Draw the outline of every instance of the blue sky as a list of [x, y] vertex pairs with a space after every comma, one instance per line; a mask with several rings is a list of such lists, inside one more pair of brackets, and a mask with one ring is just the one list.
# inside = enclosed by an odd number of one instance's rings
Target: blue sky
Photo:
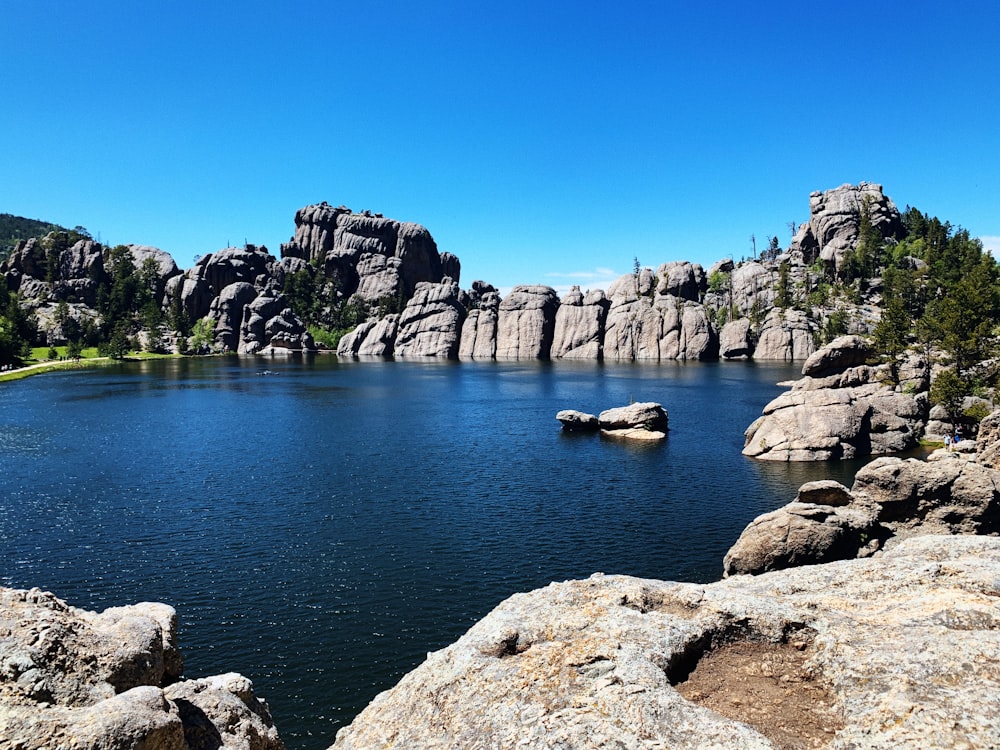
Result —
[[426, 225], [441, 248], [462, 258], [462, 286], [481, 278], [505, 289], [520, 282], [602, 287], [638, 260], [646, 266], [683, 258], [709, 265], [719, 258], [749, 256], [751, 233], [761, 247], [772, 234], [788, 245], [788, 223], [808, 220], [808, 193], [866, 180], [881, 183], [900, 208], [912, 204], [1000, 245], [1000, 57], [996, 46], [1000, 4], [983, 2], [575, 2], [186, 2], [152, 3], [48, 0], [0, 0], [0, 86], [5, 104], [0, 122], [0, 211], [85, 227], [107, 244], [138, 242], [161, 247], [187, 268], [196, 256], [246, 241], [267, 246], [275, 255], [293, 233], [295, 209], [322, 200]]

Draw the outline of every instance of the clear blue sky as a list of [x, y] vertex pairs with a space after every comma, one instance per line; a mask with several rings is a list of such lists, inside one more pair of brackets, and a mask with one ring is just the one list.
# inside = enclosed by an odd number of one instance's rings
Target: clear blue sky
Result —
[[296, 208], [324, 200], [424, 224], [442, 249], [462, 258], [464, 287], [478, 277], [505, 288], [517, 283], [606, 286], [608, 276], [629, 272], [636, 256], [644, 266], [685, 258], [709, 265], [720, 257], [750, 255], [750, 234], [789, 241], [788, 223], [808, 220], [808, 193], [864, 180], [880, 182], [901, 209], [908, 203], [988, 238], [1000, 237], [1000, 4], [993, 2], [623, 2], [252, 2], [0, 0], [0, 88], [5, 104], [0, 122], [0, 211], [85, 227], [106, 243], [147, 243], [169, 251], [184, 268], [200, 255], [249, 240], [277, 252], [293, 233]]

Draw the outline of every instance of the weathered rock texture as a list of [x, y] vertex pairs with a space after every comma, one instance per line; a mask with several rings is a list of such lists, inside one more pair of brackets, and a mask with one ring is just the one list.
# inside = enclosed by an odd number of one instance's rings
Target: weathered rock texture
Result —
[[395, 221], [369, 212], [354, 213], [343, 206], [335, 207], [323, 203], [304, 207], [295, 213], [295, 236], [281, 248], [282, 256], [301, 258], [324, 270], [327, 276], [338, 279], [338, 292], [344, 299], [356, 294], [365, 300], [374, 301], [384, 297], [402, 297], [409, 300], [420, 282], [438, 283], [447, 276], [458, 283], [460, 270], [458, 259], [449, 253], [442, 256], [429, 232], [419, 224]]
[[[752, 578], [741, 576], [703, 586], [599, 575], [510, 597], [454, 644], [433, 654], [389, 691], [381, 694], [338, 736], [334, 747], [343, 750], [396, 747], [731, 748], [810, 747], [847, 748], [939, 748], [996, 746], [1000, 734], [1000, 538], [926, 536], [905, 541], [879, 558], [788, 569]], [[724, 678], [716, 696], [699, 687], [701, 667], [712, 665]], [[738, 668], [731, 657], [736, 650], [746, 655]]]
[[[927, 415], [926, 400], [917, 394], [905, 392], [902, 387], [891, 382], [888, 365], [873, 367], [854, 363], [862, 361], [868, 350], [859, 337], [845, 335], [807, 358], [803, 371], [805, 377], [793, 383], [790, 389], [766, 405], [761, 416], [745, 432], [744, 454], [760, 459], [786, 461], [839, 459], [899, 452], [916, 446], [922, 434]], [[824, 374], [816, 378], [808, 373]]]
[[579, 359], [601, 359], [603, 355], [603, 344], [605, 333], [605, 327], [609, 303], [602, 290], [590, 291], [585, 295], [581, 292], [579, 286], [574, 286], [571, 290], [561, 301], [556, 313], [554, 336], [551, 352], [552, 358]]
[[254, 695], [251, 682], [237, 673], [193, 681], [180, 680], [182, 664], [176, 645], [176, 612], [168, 605], [149, 603], [113, 608], [97, 613], [72, 608], [48, 592], [0, 588], [0, 746], [25, 750], [48, 748], [142, 748], [152, 750], [194, 750], [225, 748], [236, 750], [281, 750], [282, 745], [265, 704]]
[[801, 226], [792, 243], [792, 249], [801, 251], [809, 262], [819, 258], [839, 268], [845, 254], [855, 248], [860, 234], [860, 224], [862, 209], [866, 204], [872, 226], [878, 230], [883, 237], [893, 237], [902, 229], [902, 223], [898, 210], [890, 199], [884, 195], [881, 185], [863, 182], [856, 186], [848, 184], [823, 192], [813, 192], [810, 197], [810, 221]]
[[496, 352], [496, 359], [544, 359], [549, 357], [553, 340], [558, 297], [552, 288], [539, 285], [515, 286], [510, 294], [500, 302], [498, 316]]
[[858, 470], [851, 490], [834, 481], [810, 482], [801, 487], [794, 502], [753, 519], [724, 558], [724, 575], [755, 574], [789, 567], [868, 556], [909, 536], [933, 534], [1000, 534], [1000, 471], [975, 461], [974, 447], [966, 453], [937, 451], [926, 460], [879, 457]]
[[723, 562], [725, 575], [753, 574], [792, 567], [854, 558], [873, 535], [876, 518], [868, 508], [839, 507], [813, 503], [793, 502], [753, 520], [742, 533], [736, 543], [727, 553]]

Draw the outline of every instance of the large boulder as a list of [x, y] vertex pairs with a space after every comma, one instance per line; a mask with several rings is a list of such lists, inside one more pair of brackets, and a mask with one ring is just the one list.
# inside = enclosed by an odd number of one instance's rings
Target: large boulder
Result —
[[500, 302], [498, 313], [496, 359], [547, 359], [550, 355], [554, 332], [558, 298], [554, 288], [540, 285], [523, 285], [514, 287], [509, 295]]
[[637, 428], [664, 432], [668, 430], [668, 416], [662, 405], [654, 402], [637, 402], [626, 406], [609, 409], [601, 412], [597, 418], [601, 429], [608, 430], [633, 429]]
[[593, 432], [600, 429], [600, 424], [598, 419], [595, 415], [575, 410], [561, 410], [556, 414], [556, 418], [561, 424], [563, 430], [571, 432]]
[[882, 457], [871, 462], [858, 471], [851, 491], [853, 496], [878, 506], [878, 520], [893, 529], [897, 535], [908, 533], [986, 534], [1000, 534], [1000, 472], [974, 462], [958, 460], [940, 461], [923, 461], [893, 457]]
[[434, 653], [337, 733], [336, 750], [384, 747], [440, 747], [693, 748], [850, 747], [911, 749], [994, 746], [1000, 734], [1000, 614], [995, 597], [1000, 573], [1000, 538], [927, 536], [908, 540], [877, 558], [795, 568], [753, 577], [737, 576], [704, 586], [600, 575], [511, 596], [452, 645]]
[[746, 528], [724, 557], [724, 575], [755, 574], [801, 565], [815, 564], [858, 557], [858, 553], [875, 535], [876, 520], [873, 513], [861, 508], [794, 502], [755, 518]]
[[156, 602], [112, 608], [100, 613], [75, 609], [48, 592], [0, 588], [0, 743], [5, 747], [32, 750], [55, 747], [92, 748], [139, 748], [179, 750], [223, 747], [244, 750], [279, 750], [283, 748], [265, 704], [254, 695], [250, 680], [234, 674], [194, 681], [180, 681], [182, 661], [176, 646], [177, 624], [174, 608]]
[[862, 337], [854, 335], [849, 335], [836, 338], [828, 344], [815, 352], [807, 358], [802, 368], [802, 376], [823, 377], [844, 372], [848, 368], [864, 364], [872, 352], [870, 346]]

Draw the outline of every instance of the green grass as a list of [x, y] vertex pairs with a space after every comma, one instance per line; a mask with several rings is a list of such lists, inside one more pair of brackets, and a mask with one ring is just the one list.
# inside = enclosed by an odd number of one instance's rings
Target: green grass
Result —
[[0, 383], [17, 380], [44, 373], [77, 369], [105, 364], [110, 361], [106, 358], [93, 357], [86, 359], [82, 359], [78, 362], [73, 360], [57, 361], [31, 364], [19, 369], [7, 372], [0, 372]]
[[[49, 347], [35, 347], [31, 349], [31, 355], [28, 361], [30, 363], [49, 361]], [[81, 353], [82, 358], [86, 359], [100, 357], [96, 347], [89, 347], [83, 349]], [[55, 347], [59, 357], [67, 357], [68, 347], [64, 346]]]

